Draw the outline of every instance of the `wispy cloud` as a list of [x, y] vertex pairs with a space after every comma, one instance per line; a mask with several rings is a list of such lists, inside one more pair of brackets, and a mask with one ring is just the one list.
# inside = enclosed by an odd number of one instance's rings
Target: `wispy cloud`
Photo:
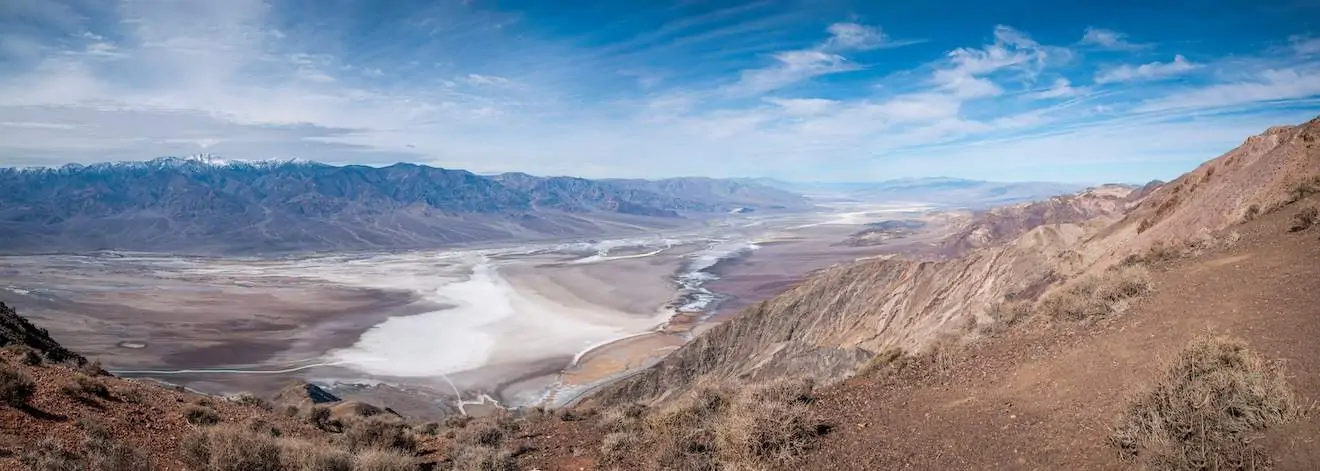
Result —
[[1126, 34], [1111, 30], [1100, 28], [1088, 27], [1079, 43], [1083, 45], [1093, 46], [1101, 49], [1123, 51], [1131, 51], [1151, 48], [1154, 45], [1146, 44], [1141, 44], [1130, 42]]
[[1094, 80], [1099, 84], [1140, 81], [1159, 80], [1177, 76], [1195, 70], [1199, 65], [1191, 62], [1181, 55], [1176, 55], [1171, 62], [1152, 62], [1137, 66], [1123, 65], [1103, 70], [1097, 73]]
[[825, 30], [830, 34], [827, 39], [809, 48], [785, 51], [773, 54], [774, 64], [764, 68], [741, 71], [741, 78], [727, 89], [730, 93], [738, 95], [755, 95], [782, 88], [818, 76], [858, 70], [861, 66], [848, 60], [843, 54], [851, 52], [914, 44], [914, 41], [893, 42], [877, 27], [848, 22], [830, 24]]

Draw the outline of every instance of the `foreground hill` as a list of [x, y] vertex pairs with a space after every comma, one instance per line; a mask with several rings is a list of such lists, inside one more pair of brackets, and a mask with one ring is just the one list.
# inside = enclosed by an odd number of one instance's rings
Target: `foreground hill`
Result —
[[802, 197], [782, 190], [746, 183], [698, 178], [651, 181], [616, 181], [506, 174], [488, 178], [465, 171], [399, 163], [388, 167], [334, 166], [308, 162], [225, 163], [204, 158], [163, 158], [150, 161], [39, 169], [0, 169], [0, 247], [0, 251], [65, 251], [111, 249], [187, 252], [265, 252], [348, 249], [415, 248], [457, 243], [607, 234], [615, 232], [682, 225], [684, 217], [723, 213], [738, 209], [802, 209], [809, 206]]

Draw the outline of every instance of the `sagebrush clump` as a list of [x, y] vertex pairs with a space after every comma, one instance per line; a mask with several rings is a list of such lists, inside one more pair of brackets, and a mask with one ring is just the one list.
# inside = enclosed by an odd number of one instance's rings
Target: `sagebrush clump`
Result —
[[13, 407], [24, 407], [28, 405], [36, 390], [36, 385], [28, 375], [7, 365], [0, 365], [0, 402]]
[[1118, 312], [1124, 302], [1148, 292], [1151, 286], [1149, 271], [1140, 265], [1126, 265], [1110, 269], [1098, 275], [1088, 276], [1047, 295], [1042, 300], [1040, 306], [1042, 311], [1057, 319], [1074, 321], [1105, 317]]
[[1251, 443], [1254, 435], [1266, 428], [1293, 420], [1301, 413], [1297, 398], [1287, 383], [1280, 365], [1266, 361], [1250, 350], [1240, 341], [1222, 338], [1199, 338], [1184, 349], [1151, 390], [1133, 399], [1108, 439], [1118, 450], [1123, 458], [1130, 461], [1142, 460], [1153, 469], [1256, 469], [1268, 466], [1268, 459], [1257, 445]]

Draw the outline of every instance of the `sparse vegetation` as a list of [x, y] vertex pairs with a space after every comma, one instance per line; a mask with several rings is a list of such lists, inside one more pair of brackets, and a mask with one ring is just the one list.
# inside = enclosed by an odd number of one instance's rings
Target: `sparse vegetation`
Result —
[[344, 444], [350, 451], [359, 452], [370, 450], [391, 450], [408, 453], [413, 453], [416, 449], [416, 438], [409, 427], [405, 423], [372, 418], [364, 418], [350, 421], [346, 424], [342, 438]]
[[452, 452], [454, 466], [453, 471], [514, 471], [516, 467], [516, 461], [511, 450], [501, 448], [478, 445], [464, 444], [456, 447]]
[[30, 469], [40, 471], [136, 471], [151, 468], [149, 461], [143, 453], [137, 449], [114, 440], [104, 428], [98, 424], [86, 421], [79, 421], [85, 433], [81, 452], [66, 447], [55, 439], [46, 439], [27, 451], [19, 460]]
[[1251, 204], [1246, 210], [1243, 216], [1243, 220], [1244, 222], [1253, 220], [1259, 216], [1261, 212], [1261, 207], [1257, 204]]
[[992, 322], [984, 324], [978, 324], [978, 328], [982, 333], [995, 334], [1003, 332], [1009, 328], [1030, 318], [1034, 311], [1033, 302], [1026, 300], [1005, 300], [991, 305], [986, 311], [986, 315]]
[[901, 349], [896, 348], [892, 348], [882, 352], [874, 357], [859, 369], [855, 376], [869, 377], [893, 365], [903, 357], [904, 353]]
[[1268, 459], [1257, 445], [1251, 443], [1252, 435], [1268, 427], [1290, 421], [1301, 413], [1298, 404], [1278, 364], [1266, 362], [1241, 342], [1222, 338], [1202, 338], [1194, 341], [1182, 351], [1153, 389], [1133, 400], [1109, 438], [1125, 460], [1143, 460], [1153, 469], [1254, 469], [1268, 466]]
[[12, 407], [26, 407], [35, 393], [36, 389], [35, 383], [24, 373], [7, 365], [0, 365], [0, 401]]
[[1320, 194], [1320, 175], [1315, 175], [1298, 183], [1290, 190], [1288, 204], [1294, 203], [1315, 194]]
[[1305, 231], [1315, 225], [1320, 216], [1320, 210], [1313, 206], [1304, 209], [1294, 215], [1290, 231], [1295, 232]]
[[197, 405], [193, 405], [185, 409], [184, 414], [185, 418], [190, 424], [202, 426], [214, 425], [220, 422], [221, 418], [216, 411], [208, 407]]
[[275, 410], [273, 407], [268, 401], [250, 393], [241, 393], [231, 398], [232, 401], [240, 404], [258, 408], [269, 411]]
[[394, 451], [382, 450], [368, 450], [357, 455], [354, 461], [355, 465], [353, 469], [356, 471], [413, 471], [419, 468], [412, 457]]
[[315, 405], [308, 409], [307, 418], [308, 423], [321, 430], [337, 432], [342, 431], [344, 426], [343, 422], [332, 417], [332, 413], [328, 407], [320, 405]]
[[61, 392], [70, 397], [81, 402], [88, 403], [95, 403], [97, 398], [103, 399], [107, 399], [111, 397], [109, 388], [100, 380], [80, 373], [77, 373], [72, 381], [66, 383], [61, 386]]
[[1056, 319], [1076, 321], [1108, 316], [1119, 311], [1123, 302], [1146, 293], [1150, 288], [1151, 283], [1148, 270], [1139, 265], [1125, 265], [1106, 270], [1103, 274], [1088, 276], [1047, 295], [1041, 300], [1041, 310]]
[[655, 468], [671, 470], [736, 469], [783, 469], [814, 444], [815, 438], [823, 432], [823, 427], [812, 415], [809, 405], [812, 401], [812, 382], [805, 380], [782, 380], [756, 387], [744, 388], [736, 393], [730, 388], [703, 388], [684, 400], [664, 409], [652, 411], [637, 405], [627, 405], [600, 413], [599, 426], [608, 432], [599, 449], [602, 462], [617, 465], [640, 458]]
[[201, 428], [184, 437], [181, 444], [182, 459], [192, 469], [200, 471], [281, 471], [282, 467], [280, 444], [276, 438], [252, 432], [236, 424], [228, 424]]
[[325, 444], [295, 439], [285, 439], [277, 442], [280, 449], [280, 460], [285, 470], [294, 471], [352, 471], [354, 467], [354, 456], [338, 447]]

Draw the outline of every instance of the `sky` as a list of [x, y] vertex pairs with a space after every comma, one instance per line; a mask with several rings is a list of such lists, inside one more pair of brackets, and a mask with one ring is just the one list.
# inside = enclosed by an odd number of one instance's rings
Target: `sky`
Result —
[[1175, 177], [1274, 125], [1299, 123], [1320, 115], [1320, 0], [1043, 2], [1018, 0], [921, 2], [815, 0], [739, 2], [696, 1], [276, 0], [0, 0], [0, 166], [44, 166], [207, 154], [239, 160], [300, 158], [335, 164], [385, 165], [403, 161], [484, 173], [508, 171], [591, 177], [769, 177], [797, 181], [868, 181], [923, 176], [1079, 182], [1137, 182]]

